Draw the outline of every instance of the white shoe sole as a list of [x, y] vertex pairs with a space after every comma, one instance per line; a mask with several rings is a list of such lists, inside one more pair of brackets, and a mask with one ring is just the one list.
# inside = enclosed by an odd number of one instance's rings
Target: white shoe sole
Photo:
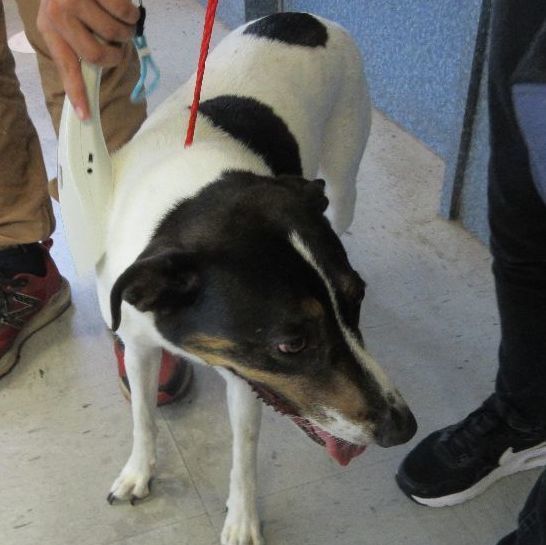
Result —
[[424, 505], [431, 507], [444, 507], [457, 505], [472, 499], [481, 494], [495, 482], [504, 477], [517, 473], [546, 465], [546, 441], [534, 447], [517, 453], [512, 453], [508, 451], [501, 457], [499, 466], [482, 479], [466, 490], [453, 494], [437, 498], [422, 498], [411, 494], [412, 499], [418, 503]]
[[56, 294], [52, 296], [45, 306], [20, 330], [13, 344], [0, 360], [0, 378], [9, 373], [18, 362], [23, 345], [32, 335], [59, 317], [71, 304], [71, 295], [70, 286], [67, 280], [62, 277], [62, 283], [60, 288]]

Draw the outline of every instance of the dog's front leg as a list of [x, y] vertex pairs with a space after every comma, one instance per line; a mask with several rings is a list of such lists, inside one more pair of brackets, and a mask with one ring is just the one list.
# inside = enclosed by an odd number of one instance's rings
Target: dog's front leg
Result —
[[229, 415], [233, 433], [233, 459], [230, 480], [229, 497], [227, 503], [228, 510], [221, 537], [221, 545], [263, 545], [256, 503], [257, 461], [257, 447], [261, 417], [261, 403], [246, 382], [229, 372], [221, 371], [227, 383], [227, 396]]
[[125, 364], [131, 392], [131, 399], [133, 422], [133, 445], [131, 454], [119, 477], [114, 481], [107, 499], [111, 503], [116, 499], [130, 499], [132, 504], [137, 499], [145, 497], [149, 494], [149, 483], [155, 466], [156, 456], [155, 448], [156, 428], [154, 413], [157, 395], [159, 366], [161, 359], [161, 350], [128, 341], [125, 346]]

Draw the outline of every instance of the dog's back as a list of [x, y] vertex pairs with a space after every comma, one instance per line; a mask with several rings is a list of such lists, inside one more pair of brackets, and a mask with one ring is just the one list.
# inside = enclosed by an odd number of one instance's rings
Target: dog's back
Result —
[[[311, 177], [316, 173], [319, 162], [321, 137], [331, 116], [339, 113], [339, 103], [345, 101], [347, 107], [358, 107], [352, 114], [360, 113], [369, 101], [363, 74], [362, 60], [358, 49], [347, 32], [337, 24], [308, 14], [296, 13], [280, 13], [244, 25], [230, 33], [211, 53], [207, 61], [201, 98], [200, 114], [205, 114], [197, 123], [196, 142], [212, 137], [209, 122], [215, 123], [215, 116], [257, 114], [248, 105], [237, 103], [236, 99], [250, 99], [270, 108], [286, 125], [300, 147], [303, 177]], [[130, 146], [136, 143], [150, 131], [160, 128], [163, 138], [168, 135], [168, 143], [178, 150], [187, 124], [188, 108], [192, 101], [195, 79], [195, 75], [190, 80], [154, 111]], [[229, 97], [233, 100], [214, 105], [219, 97]], [[238, 118], [239, 125], [253, 120]], [[271, 127], [255, 126], [259, 132]]]

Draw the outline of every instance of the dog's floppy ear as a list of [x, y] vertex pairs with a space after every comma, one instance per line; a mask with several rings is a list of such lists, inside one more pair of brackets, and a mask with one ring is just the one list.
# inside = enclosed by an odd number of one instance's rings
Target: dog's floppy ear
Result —
[[112, 322], [112, 330], [116, 331], [119, 327], [121, 320], [121, 302], [125, 300], [143, 312], [169, 308], [192, 303], [199, 289], [199, 277], [195, 257], [177, 250], [169, 250], [153, 256], [138, 259], [119, 276], [112, 289], [110, 299]]
[[304, 192], [307, 203], [314, 208], [320, 210], [321, 213], [325, 211], [328, 206], [329, 202], [324, 192], [325, 186], [325, 181], [322, 179], [316, 179], [311, 181], [307, 181], [304, 187]]

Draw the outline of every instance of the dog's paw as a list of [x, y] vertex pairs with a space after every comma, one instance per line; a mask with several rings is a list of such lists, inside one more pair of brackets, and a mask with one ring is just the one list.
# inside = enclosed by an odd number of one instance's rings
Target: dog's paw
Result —
[[251, 513], [244, 510], [230, 509], [228, 512], [221, 535], [221, 545], [264, 545], [264, 541], [260, 529], [260, 522], [256, 513]]
[[107, 497], [107, 501], [111, 504], [116, 500], [129, 500], [133, 506], [137, 499], [141, 499], [149, 495], [150, 491], [150, 485], [152, 477], [154, 465], [153, 463], [145, 463], [137, 464], [129, 460], [118, 477], [114, 482]]

